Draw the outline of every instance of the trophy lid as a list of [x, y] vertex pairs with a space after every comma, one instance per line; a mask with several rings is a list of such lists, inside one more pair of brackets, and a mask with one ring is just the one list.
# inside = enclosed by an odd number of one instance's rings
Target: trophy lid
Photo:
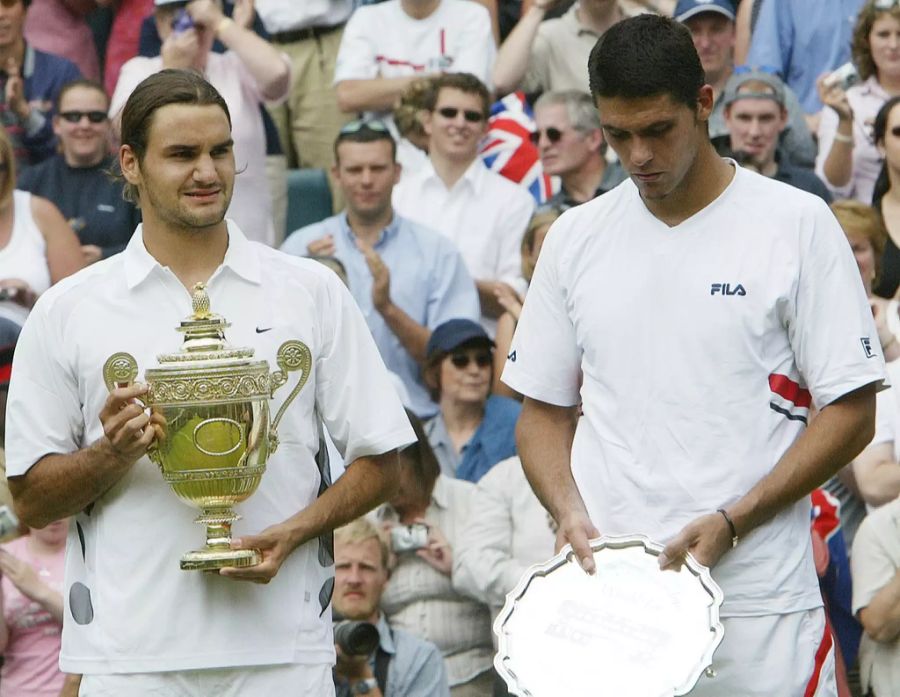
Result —
[[185, 335], [181, 350], [176, 353], [158, 355], [159, 367], [163, 369], [201, 363], [205, 366], [246, 365], [254, 354], [254, 349], [246, 347], [232, 347], [225, 338], [225, 329], [231, 326], [222, 316], [211, 312], [209, 297], [204, 283], [198, 282], [193, 286], [192, 301], [192, 315], [182, 321], [177, 330]]

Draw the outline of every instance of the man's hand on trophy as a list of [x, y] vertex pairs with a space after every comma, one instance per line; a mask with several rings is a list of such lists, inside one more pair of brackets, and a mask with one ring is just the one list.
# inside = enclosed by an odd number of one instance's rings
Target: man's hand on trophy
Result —
[[596, 569], [593, 552], [589, 540], [600, 536], [599, 530], [594, 526], [586, 512], [582, 511], [569, 512], [558, 521], [555, 550], [557, 554], [566, 544], [571, 544], [579, 564], [586, 573], [593, 575]]
[[732, 535], [726, 519], [717, 512], [698, 517], [683, 528], [665, 547], [658, 560], [661, 569], [680, 570], [686, 555], [689, 551], [699, 563], [711, 569], [732, 546]]
[[137, 383], [128, 386], [117, 387], [111, 391], [100, 413], [100, 420], [103, 427], [105, 443], [113, 455], [125, 465], [130, 466], [144, 455], [161, 429], [159, 414], [153, 421], [139, 398], [147, 393], [149, 385]]
[[238, 580], [249, 581], [266, 584], [275, 577], [284, 561], [297, 545], [290, 528], [284, 522], [269, 527], [256, 535], [250, 535], [232, 539], [231, 549], [256, 549], [262, 554], [262, 561], [256, 565], [242, 568], [228, 567], [219, 570], [220, 575]]

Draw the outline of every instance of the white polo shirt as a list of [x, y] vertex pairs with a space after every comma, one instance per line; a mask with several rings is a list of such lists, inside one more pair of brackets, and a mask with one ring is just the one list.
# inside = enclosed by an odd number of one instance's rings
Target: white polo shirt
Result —
[[[884, 366], [871, 314], [847, 240], [828, 208], [819, 198], [738, 167], [732, 182], [714, 202], [684, 222], [671, 228], [652, 216], [630, 179], [605, 195], [565, 213], [547, 235], [504, 371], [504, 382], [531, 398], [562, 406], [584, 403], [571, 452], [572, 471], [593, 522], [602, 533], [644, 533], [663, 543], [698, 516], [732, 504], [769, 472], [804, 429], [811, 401], [821, 408], [858, 387], [884, 381]], [[743, 538], [736, 549], [725, 554], [712, 573], [725, 592], [724, 616], [784, 613], [819, 607], [821, 600], [811, 555], [808, 499], [801, 500]]]
[[[478, 156], [450, 190], [436, 173], [430, 160], [418, 171], [402, 179], [393, 191], [393, 206], [399, 214], [441, 232], [453, 241], [461, 254], [472, 277], [476, 280], [500, 280], [516, 286], [521, 284], [521, 242], [535, 207], [534, 200], [526, 190], [487, 168]], [[482, 316], [482, 322], [492, 333], [497, 322]]]
[[[331, 545], [314, 540], [294, 550], [270, 585], [260, 585], [179, 569], [180, 555], [203, 544], [205, 529], [192, 522], [198, 511], [177, 499], [155, 464], [144, 456], [107, 492], [76, 517], [68, 539], [64, 625], [60, 666], [67, 673], [131, 673], [290, 663], [327, 663], [334, 659], [329, 603], [333, 577]], [[244, 518], [234, 525], [235, 536], [256, 533], [306, 508], [323, 490], [321, 473], [328, 461], [315, 457], [321, 446], [321, 418], [348, 463], [361, 456], [382, 453], [415, 440], [359, 309], [334, 273], [315, 262], [294, 257], [248, 241], [233, 223], [229, 223], [229, 247], [224, 261], [207, 283], [212, 309], [232, 323], [225, 336], [233, 346], [250, 346], [276, 370], [276, 351], [285, 340], [298, 339], [308, 346], [315, 362], [308, 382], [287, 410], [279, 428], [280, 446], [270, 460], [258, 490], [235, 510]], [[108, 394], [100, 371], [113, 352], [127, 351], [137, 359], [141, 372], [156, 365], [156, 355], [179, 349], [183, 337], [174, 329], [190, 312], [190, 294], [169, 269], [161, 266], [145, 249], [140, 225], [124, 253], [95, 264], [49, 289], [35, 306], [17, 344], [8, 407], [7, 474], [22, 475], [45, 454], [74, 452], [103, 436], [98, 415]], [[271, 405], [274, 414], [299, 378], [292, 372]]]

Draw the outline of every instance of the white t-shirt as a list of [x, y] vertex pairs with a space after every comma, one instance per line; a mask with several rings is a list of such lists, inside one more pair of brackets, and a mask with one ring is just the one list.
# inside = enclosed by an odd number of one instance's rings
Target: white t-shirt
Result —
[[[521, 240], [535, 208], [534, 200], [526, 190], [500, 175], [489, 171], [479, 156], [471, 164], [459, 181], [449, 190], [437, 174], [430, 160], [419, 170], [401, 181], [393, 190], [393, 206], [399, 214], [442, 233], [453, 241], [461, 254], [474, 280], [500, 280], [515, 286], [521, 282]], [[496, 321], [483, 315], [482, 323], [492, 335], [495, 331]]]
[[[664, 543], [693, 519], [734, 503], [770, 471], [803, 430], [811, 401], [821, 408], [856, 388], [884, 380], [884, 366], [872, 317], [847, 240], [828, 208], [818, 198], [738, 167], [732, 182], [714, 202], [681, 224], [670, 228], [650, 213], [630, 179], [605, 195], [565, 213], [548, 232], [502, 377], [512, 388], [534, 399], [566, 407], [584, 402], [572, 449], [572, 471], [593, 522], [602, 533], [644, 533]], [[724, 616], [782, 613], [818, 607], [821, 600], [811, 554], [807, 497], [744, 537], [736, 549], [725, 554], [712, 573], [725, 592]]]
[[491, 88], [491, 71], [497, 54], [489, 14], [483, 6], [469, 0], [443, 0], [431, 15], [423, 19], [416, 19], [406, 14], [398, 0], [359, 7], [347, 22], [336, 62], [334, 84], [349, 80], [404, 77], [452, 72], [470, 72]]
[[[25, 281], [34, 292], [39, 295], [46, 291], [51, 285], [51, 278], [47, 258], [47, 248], [44, 236], [34, 220], [32, 212], [32, 193], [14, 189], [13, 194], [14, 221], [9, 241], [0, 251], [0, 278], [16, 278]], [[0, 304], [0, 316], [21, 325], [27, 318], [29, 310], [12, 300], [2, 300]]]
[[[202, 545], [205, 528], [192, 522], [198, 511], [178, 499], [150, 459], [144, 456], [107, 492], [76, 517], [68, 540], [61, 668], [71, 673], [131, 673], [290, 663], [323, 664], [334, 660], [329, 600], [333, 579], [332, 552], [317, 539], [295, 549], [268, 586], [178, 569], [181, 555]], [[277, 348], [288, 339], [299, 339], [309, 347], [314, 361], [311, 376], [279, 424], [280, 447], [270, 458], [258, 491], [234, 509], [244, 518], [234, 525], [234, 536], [256, 533], [306, 508], [318, 497], [326, 460], [316, 454], [324, 449], [320, 418], [348, 462], [413, 442], [414, 436], [364, 321], [351, 296], [332, 272], [312, 261], [291, 256], [248, 241], [232, 223], [226, 259], [207, 284], [213, 310], [231, 322], [226, 337], [233, 346], [249, 346], [275, 370]], [[98, 414], [108, 394], [100, 372], [111, 353], [126, 350], [136, 358], [142, 374], [156, 363], [156, 355], [179, 349], [182, 339], [175, 329], [190, 312], [190, 295], [173, 273], [148, 254], [140, 227], [123, 253], [91, 266], [51, 288], [35, 306], [18, 342], [9, 399], [6, 473], [20, 476], [47, 453], [72, 453], [103, 436]], [[274, 415], [298, 378], [292, 372], [270, 405]]]

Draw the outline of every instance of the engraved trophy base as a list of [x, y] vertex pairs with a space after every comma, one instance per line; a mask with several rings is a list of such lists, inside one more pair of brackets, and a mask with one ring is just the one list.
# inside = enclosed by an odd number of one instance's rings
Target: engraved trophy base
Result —
[[234, 521], [241, 518], [228, 507], [222, 508], [207, 508], [195, 519], [195, 523], [206, 524], [206, 532], [207, 542], [204, 548], [185, 553], [180, 559], [180, 569], [185, 570], [214, 571], [231, 566], [240, 568], [253, 566], [262, 562], [262, 555], [258, 549], [231, 549], [231, 528]]
[[239, 568], [253, 566], [261, 562], [261, 554], [255, 549], [241, 550], [206, 548], [185, 553], [180, 559], [180, 569], [185, 570], [214, 571], [228, 567], [235, 567]]

